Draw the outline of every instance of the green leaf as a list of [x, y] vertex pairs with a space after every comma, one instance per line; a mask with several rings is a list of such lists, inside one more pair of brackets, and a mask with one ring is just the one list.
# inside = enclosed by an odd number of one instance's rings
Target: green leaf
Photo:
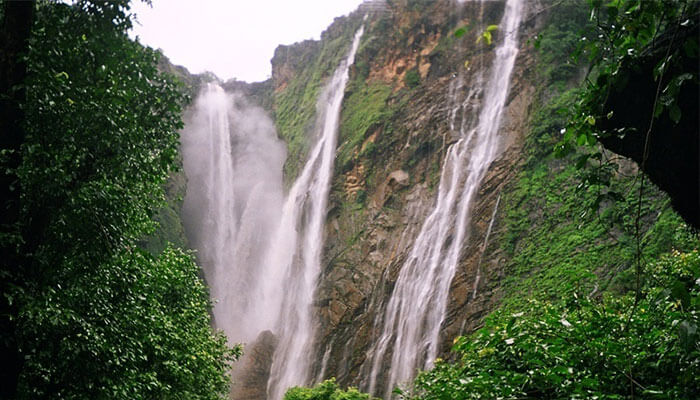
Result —
[[589, 154], [583, 154], [577, 158], [575, 165], [577, 169], [583, 169], [586, 165], [590, 156]]
[[687, 308], [690, 302], [690, 294], [689, 294], [685, 284], [678, 280], [674, 280], [671, 285], [671, 293], [674, 299], [680, 301], [683, 306]]
[[681, 118], [681, 110], [679, 106], [674, 102], [669, 108], [669, 116], [672, 121], [676, 124], [678, 124]]
[[587, 140], [585, 134], [579, 134], [576, 139], [576, 141], [577, 145], [581, 146], [585, 144]]
[[543, 36], [543, 34], [539, 34], [535, 36], [533, 43], [534, 48], [536, 49], [540, 49]]
[[662, 113], [664, 108], [664, 106], [661, 102], [657, 102], [656, 106], [655, 107], [653, 115], [654, 115], [654, 118], [658, 118]]

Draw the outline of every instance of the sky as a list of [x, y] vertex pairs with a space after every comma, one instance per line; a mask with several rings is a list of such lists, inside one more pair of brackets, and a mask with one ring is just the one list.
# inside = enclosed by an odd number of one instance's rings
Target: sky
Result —
[[152, 7], [138, 1], [132, 2], [132, 10], [138, 17], [130, 36], [138, 36], [140, 43], [161, 50], [175, 64], [184, 66], [192, 73], [211, 71], [224, 81], [233, 78], [249, 82], [266, 80], [271, 74], [270, 60], [277, 45], [290, 44], [307, 39], [319, 39], [322, 31], [332, 23], [334, 17], [345, 15], [356, 9], [363, 0], [152, 0]]

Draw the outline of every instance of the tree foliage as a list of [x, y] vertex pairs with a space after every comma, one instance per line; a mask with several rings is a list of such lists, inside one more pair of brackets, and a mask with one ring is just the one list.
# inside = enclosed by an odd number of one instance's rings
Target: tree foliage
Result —
[[616, 83], [625, 79], [626, 66], [632, 65], [659, 48], [665, 50], [653, 71], [653, 80], [660, 83], [660, 98], [654, 110], [638, 110], [641, 114], [649, 113], [657, 118], [663, 111], [668, 112], [672, 120], [677, 122], [680, 118], [678, 105], [676, 99], [681, 86], [698, 81], [697, 71], [693, 74], [683, 73], [661, 80], [665, 73], [670, 71], [686, 57], [697, 57], [698, 38], [683, 31], [697, 23], [699, 4], [692, 0], [618, 0], [607, 2], [600, 0], [589, 0], [591, 8], [590, 18], [594, 23], [581, 39], [574, 57], [586, 56], [590, 62], [589, 74], [578, 108], [572, 119], [572, 128], [566, 135], [559, 151], [567, 152], [572, 150], [570, 139], [580, 144], [596, 144], [595, 137], [604, 134], [621, 134], [625, 132], [600, 132], [595, 129], [595, 121], [613, 116], [603, 112], [606, 99]]
[[654, 284], [647, 287], [642, 300], [636, 303], [633, 295], [617, 296], [607, 295], [600, 301], [582, 296], [573, 296], [564, 303], [531, 301], [524, 311], [512, 314], [497, 312], [488, 317], [484, 327], [471, 336], [457, 339], [453, 348], [458, 359], [457, 363], [438, 362], [432, 371], [424, 372], [417, 378], [415, 392], [405, 397], [421, 399], [534, 398], [556, 399], [565, 398], [596, 398], [600, 399], [643, 398], [688, 399], [700, 394], [700, 336], [697, 329], [700, 319], [700, 254], [696, 250], [686, 253], [674, 252], [661, 258], [654, 266], [652, 276]]
[[336, 383], [334, 378], [333, 378], [320, 383], [312, 388], [296, 387], [289, 389], [284, 396], [284, 400], [378, 400], [365, 393], [360, 392], [355, 388], [349, 388], [345, 390], [340, 389]]
[[[76, 399], [93, 398], [128, 399], [175, 398], [190, 399], [220, 399], [228, 392], [227, 364], [237, 353], [226, 351], [226, 339], [221, 335], [212, 336], [207, 310], [209, 301], [191, 256], [176, 249], [168, 248], [156, 258], [138, 249], [126, 249], [99, 264], [90, 264], [91, 270], [34, 291], [31, 300], [26, 302], [19, 317], [21, 350], [26, 359], [20, 381], [19, 398], [33, 399], [48, 398]], [[70, 261], [58, 264], [61, 270], [75, 272], [85, 268]]]
[[182, 108], [186, 99], [174, 81], [156, 70], [158, 53], [128, 39], [126, 32], [131, 25], [128, 0], [96, 2], [80, 0], [73, 5], [42, 1], [37, 7], [27, 55], [26, 100], [22, 105], [25, 136], [20, 148], [21, 162], [17, 170], [20, 211], [17, 250], [23, 263], [12, 273], [15, 285], [3, 294], [16, 309], [14, 339], [22, 358], [17, 397], [25, 399], [56, 398], [111, 398], [118, 399], [163, 398], [216, 399], [227, 395], [229, 363], [240, 354], [240, 348], [229, 348], [224, 337], [211, 331], [208, 294], [191, 255], [170, 247], [155, 257], [137, 248], [139, 241], [156, 227], [152, 217], [164, 200], [163, 185], [175, 167]]
[[[599, 143], [617, 153], [633, 159], [654, 183], [671, 195], [674, 207], [689, 223], [697, 228], [700, 223], [700, 194], [697, 189], [698, 169], [687, 166], [697, 165], [699, 143], [697, 114], [698, 106], [698, 31], [700, 23], [700, 3], [692, 0], [617, 0], [608, 2], [589, 0], [591, 26], [580, 40], [577, 56], [585, 56], [589, 62], [589, 70], [577, 106], [572, 110], [570, 122], [556, 151], [562, 156], [577, 151], [581, 152], [581, 167], [591, 168], [584, 184], [606, 188], [609, 169], [614, 166], [601, 161], [602, 155], [598, 148]], [[611, 193], [610, 199], [615, 200], [615, 193]], [[588, 159], [598, 161], [587, 164]]]

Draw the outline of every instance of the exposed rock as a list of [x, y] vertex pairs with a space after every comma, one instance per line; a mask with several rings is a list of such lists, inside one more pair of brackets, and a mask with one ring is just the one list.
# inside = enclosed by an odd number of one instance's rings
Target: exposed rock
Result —
[[[442, 164], [448, 147], [459, 138], [449, 124], [462, 122], [460, 117], [450, 121], [451, 90], [469, 91], [467, 86], [456, 89], [451, 85], [460, 71], [467, 83], [475, 81], [480, 69], [492, 63], [492, 47], [474, 45], [478, 29], [473, 29], [455, 45], [453, 32], [458, 27], [474, 23], [486, 26], [501, 20], [503, 1], [464, 3], [461, 15], [454, 11], [455, 4], [448, 0], [437, 0], [414, 7], [412, 2], [376, 2], [377, 7], [363, 6], [371, 13], [351, 78], [370, 85], [380, 82], [391, 86], [391, 94], [386, 100], [386, 113], [358, 140], [351, 153], [352, 161], [345, 169], [337, 168], [333, 179], [326, 230], [326, 239], [322, 262], [323, 268], [315, 298], [316, 333], [315, 366], [312, 376], [326, 378], [335, 376], [341, 385], [360, 385], [368, 373], [362, 369], [372, 342], [380, 334], [375, 324], [377, 315], [383, 312], [400, 270], [427, 215], [433, 207]], [[446, 319], [443, 324], [441, 343], [443, 357], [456, 335], [473, 331], [500, 298], [498, 282], [503, 278], [504, 254], [483, 240], [501, 190], [513, 177], [518, 167], [534, 89], [530, 79], [534, 61], [528, 50], [527, 40], [522, 40], [501, 129], [502, 151], [490, 168], [475, 201], [470, 227], [471, 232], [463, 246], [463, 256], [452, 284]], [[232, 82], [227, 84], [265, 104], [276, 93], [285, 90], [293, 78], [319, 57], [322, 42], [306, 41], [289, 46], [281, 46], [274, 52], [272, 80], [254, 87]], [[233, 397], [237, 399], [263, 399], [276, 340], [272, 333], [264, 332], [246, 350], [246, 357], [237, 364]], [[347, 36], [352, 27], [339, 18], [321, 40], [330, 40]], [[412, 89], [405, 87], [404, 76], [411, 69], [420, 75], [420, 85]], [[524, 23], [523, 37], [533, 36], [537, 24]], [[494, 233], [502, 229], [500, 212], [495, 212]], [[472, 106], [477, 109], [481, 99], [475, 98]]]
[[[456, 48], [447, 51], [439, 45], [440, 40], [456, 27], [478, 18], [487, 24], [500, 19], [503, 3], [466, 4], [462, 21], [457, 21], [454, 14], [444, 11], [452, 6], [440, 1], [425, 7], [420, 14], [404, 10], [392, 15], [394, 29], [407, 33], [391, 45], [386, 43], [384, 52], [367, 61], [371, 66], [367, 79], [390, 83], [404, 96], [401, 110], [390, 120], [394, 131], [372, 136], [371, 140], [378, 149], [391, 149], [374, 157], [359, 155], [357, 163], [364, 166], [362, 185], [370, 200], [367, 207], [359, 210], [335, 205], [332, 220], [340, 229], [329, 229], [326, 247], [326, 268], [319, 285], [317, 304], [331, 305], [331, 312], [319, 308], [318, 355], [329, 354], [324, 377], [335, 376], [341, 384], [361, 385], [369, 372], [361, 369], [371, 345], [379, 333], [374, 325], [377, 313], [382, 313], [399, 271], [426, 216], [432, 209], [441, 165], [448, 146], [457, 140], [450, 128], [449, 113], [449, 90], [455, 73], [464, 68], [464, 58]], [[463, 258], [452, 284], [447, 315], [442, 331], [441, 342], [444, 356], [456, 335], [474, 330], [500, 297], [497, 281], [502, 277], [502, 256], [495, 246], [485, 246], [484, 239], [500, 191], [517, 170], [534, 90], [529, 78], [534, 61], [523, 40], [501, 129], [502, 152], [489, 170], [474, 206], [470, 235], [464, 245]], [[478, 70], [478, 65], [489, 65], [492, 55], [488, 49], [467, 50], [472, 67], [464, 81]], [[422, 80], [418, 90], [403, 93], [403, 73], [417, 66]], [[355, 170], [343, 178], [346, 192], [355, 188], [361, 180]], [[498, 223], [501, 216], [497, 212], [493, 230], [502, 229]], [[475, 43], [467, 37], [465, 43]], [[361, 52], [357, 59], [363, 61]]]
[[254, 342], [244, 347], [245, 356], [236, 363], [233, 373], [233, 381], [231, 399], [240, 400], [263, 400], [267, 398], [267, 382], [269, 378], [272, 359], [278, 340], [272, 332], [263, 330]]
[[290, 45], [281, 45], [276, 48], [271, 62], [272, 66], [272, 80], [276, 91], [281, 91], [286, 87], [290, 79], [301, 69], [307, 66], [309, 62], [313, 59], [314, 54], [317, 53], [320, 47], [320, 41], [306, 40], [301, 42]]

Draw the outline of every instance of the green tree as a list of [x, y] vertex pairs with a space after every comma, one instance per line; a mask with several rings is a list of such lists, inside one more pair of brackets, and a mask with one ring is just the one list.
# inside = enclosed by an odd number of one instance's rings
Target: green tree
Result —
[[21, 108], [26, 93], [22, 84], [26, 75], [26, 54], [31, 27], [33, 22], [35, 5], [33, 1], [17, 2], [1, 1], [0, 6], [0, 199], [0, 255], [0, 304], [0, 364], [4, 366], [0, 371], [0, 398], [8, 398], [14, 396], [21, 358], [17, 350], [17, 344], [14, 339], [15, 321], [10, 317], [18, 312], [8, 295], [11, 288], [17, 285], [17, 271], [22, 259], [18, 250], [20, 243], [18, 231], [19, 213], [19, 192], [16, 171], [21, 161], [20, 147], [25, 135], [23, 127], [24, 115]]
[[14, 193], [18, 193], [18, 215], [14, 230], [16, 263], [2, 271], [10, 275], [13, 285], [2, 292], [12, 307], [8, 346], [19, 353], [19, 380], [8, 384], [18, 387], [18, 399], [59, 398], [113, 398], [120, 399], [163, 398], [214, 399], [227, 395], [229, 363], [240, 354], [240, 348], [229, 348], [223, 335], [211, 332], [208, 295], [191, 255], [169, 247], [156, 257], [138, 249], [139, 240], [156, 228], [152, 216], [164, 200], [163, 185], [175, 167], [182, 108], [186, 99], [174, 82], [155, 69], [159, 54], [128, 39], [126, 33], [131, 25], [128, 0], [97, 2], [81, 0], [71, 6], [53, 1], [39, 2], [29, 40], [26, 77], [15, 83], [26, 89], [26, 99], [20, 99], [22, 137], [17, 148], [3, 147], [3, 153], [20, 154], [19, 163], [10, 173], [17, 179]]
[[284, 396], [284, 400], [378, 400], [365, 393], [360, 392], [355, 388], [349, 388], [345, 390], [340, 389], [336, 383], [334, 377], [317, 385], [312, 388], [296, 387], [289, 389]]
[[[612, 151], [634, 160], [649, 179], [671, 196], [673, 206], [687, 222], [696, 228], [700, 227], [699, 157], [700, 138], [697, 114], [700, 104], [698, 71], [699, 55], [700, 3], [694, 0], [618, 0], [612, 1], [590, 0], [592, 28], [580, 41], [579, 55], [585, 55], [590, 62], [589, 72], [580, 96], [580, 100], [558, 150], [560, 154], [568, 154], [581, 145], [592, 147], [601, 144]], [[597, 174], [590, 174], [590, 184], [606, 186], [607, 179]], [[600, 157], [600, 153], [593, 150], [594, 156]], [[602, 165], [603, 175], [607, 166]]]

